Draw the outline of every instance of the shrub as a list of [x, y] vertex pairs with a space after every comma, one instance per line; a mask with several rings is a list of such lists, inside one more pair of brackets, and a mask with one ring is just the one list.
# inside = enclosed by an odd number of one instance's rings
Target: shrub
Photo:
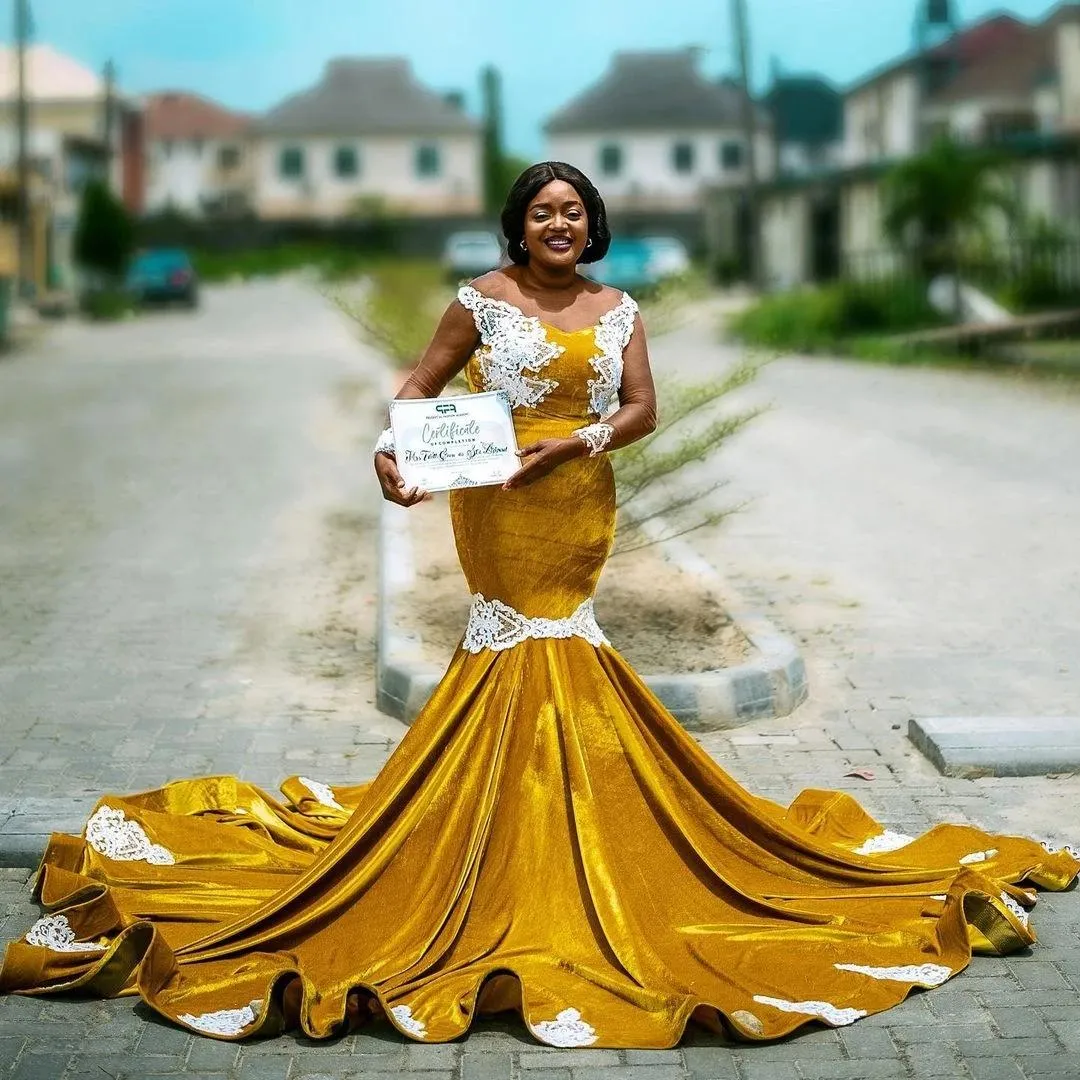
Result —
[[123, 275], [134, 247], [135, 233], [133, 222], [125, 209], [105, 182], [91, 179], [83, 190], [73, 244], [73, 254], [76, 264], [91, 273], [114, 279]]

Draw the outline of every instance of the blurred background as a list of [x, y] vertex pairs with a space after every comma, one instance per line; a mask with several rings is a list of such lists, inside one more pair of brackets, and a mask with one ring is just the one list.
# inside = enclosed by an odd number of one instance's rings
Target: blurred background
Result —
[[593, 176], [607, 202], [618, 241], [595, 275], [617, 286], [644, 292], [677, 278], [705, 290], [742, 284], [767, 297], [731, 323], [744, 339], [783, 348], [919, 346], [977, 349], [1020, 337], [1068, 337], [1080, 292], [1080, 3], [1017, 0], [1006, 8], [983, 0], [833, 0], [807, 5], [784, 0], [681, 0], [668, 4], [595, 2], [564, 17], [507, 4], [408, 2], [391, 6], [291, 0], [190, 2], [7, 0], [12, 33], [0, 56], [0, 291], [40, 312], [115, 317], [152, 298], [197, 305], [200, 282], [271, 274], [312, 266], [333, 279], [408, 260], [413, 284], [473, 276], [503, 259], [497, 214], [513, 176], [534, 159], [565, 159]]

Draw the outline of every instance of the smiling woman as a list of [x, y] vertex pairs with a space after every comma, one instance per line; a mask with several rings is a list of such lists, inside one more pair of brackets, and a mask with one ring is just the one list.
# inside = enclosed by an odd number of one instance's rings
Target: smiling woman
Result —
[[[1029, 883], [1062, 890], [1080, 870], [1073, 853], [960, 825], [942, 825], [917, 838], [884, 829], [845, 793], [808, 789], [787, 808], [744, 790], [688, 735], [608, 642], [592, 601], [614, 537], [615, 497], [610, 454], [654, 430], [655, 400], [642, 321], [630, 296], [580, 276], [577, 265], [604, 252], [610, 239], [601, 200], [587, 178], [562, 163], [529, 169], [514, 186], [503, 223], [516, 261], [461, 288], [399, 399], [434, 397], [462, 370], [472, 392], [502, 392], [511, 405], [522, 465], [505, 484], [454, 489], [449, 499], [455, 546], [472, 598], [464, 634], [442, 681], [378, 776], [365, 785], [290, 777], [284, 804], [231, 776], [178, 781], [156, 792], [102, 800], [81, 837], [53, 837], [37, 885], [50, 913], [6, 954], [0, 989], [37, 994], [84, 988], [107, 994], [137, 992], [155, 1009], [189, 1030], [228, 1040], [295, 1026], [320, 1039], [380, 1016], [408, 1039], [442, 1042], [464, 1035], [478, 1016], [516, 1009], [537, 1039], [552, 1046], [662, 1048], [676, 1044], [692, 1020], [752, 1041], [776, 1038], [814, 1021], [837, 1027], [896, 1005], [916, 987], [936, 987], [966, 966], [974, 949], [1005, 953], [1031, 944]], [[408, 507], [426, 498], [400, 481], [392, 438], [383, 433], [374, 457], [385, 498]]]

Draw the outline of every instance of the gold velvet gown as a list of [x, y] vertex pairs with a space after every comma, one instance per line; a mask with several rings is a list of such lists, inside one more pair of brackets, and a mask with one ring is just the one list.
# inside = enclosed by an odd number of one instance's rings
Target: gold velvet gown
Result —
[[[664, 1048], [677, 1044], [690, 1018], [749, 1040], [774, 1039], [812, 1021], [838, 1026], [898, 1004], [915, 987], [934, 987], [967, 966], [972, 950], [1005, 953], [1035, 941], [1026, 915], [1035, 895], [1021, 883], [1063, 890], [1080, 868], [1070, 851], [1049, 852], [1038, 842], [944, 824], [913, 840], [884, 829], [844, 793], [804, 790], [788, 808], [751, 795], [725, 774], [667, 712], [602, 636], [590, 602], [611, 544], [615, 515], [611, 463], [605, 455], [572, 461], [525, 489], [478, 488], [455, 491], [449, 499], [459, 555], [475, 600], [465, 637], [434, 695], [376, 779], [355, 787], [295, 776], [282, 784], [283, 802], [231, 776], [181, 780], [148, 794], [103, 797], [80, 838], [55, 834], [43, 859], [36, 892], [49, 914], [7, 949], [0, 989], [41, 995], [80, 988], [101, 995], [137, 993], [158, 1012], [190, 1030], [226, 1039], [280, 1030], [284, 984], [300, 976], [302, 1029], [317, 1039], [343, 1031], [349, 992], [359, 992], [362, 1017], [385, 1015], [405, 1038], [438, 1042], [461, 1036], [476, 1015], [517, 1008], [537, 1039], [559, 1046]], [[566, 334], [466, 287], [459, 297], [474, 313], [483, 343], [465, 369], [472, 389], [505, 388], [512, 398], [520, 443], [569, 433], [610, 409], [619, 385], [622, 350], [633, 331], [634, 304], [628, 297], [594, 328]]]

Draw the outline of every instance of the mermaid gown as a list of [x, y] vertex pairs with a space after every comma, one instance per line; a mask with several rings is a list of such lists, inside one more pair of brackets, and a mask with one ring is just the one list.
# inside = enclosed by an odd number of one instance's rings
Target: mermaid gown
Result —
[[[191, 1031], [232, 1040], [282, 1029], [284, 984], [301, 979], [300, 1024], [315, 1039], [344, 1030], [348, 994], [358, 994], [361, 1018], [385, 1016], [406, 1038], [440, 1043], [466, 1033], [474, 1016], [516, 1008], [537, 1040], [557, 1046], [663, 1048], [677, 1044], [690, 1019], [749, 1040], [774, 1039], [812, 1021], [837, 1026], [896, 1005], [915, 987], [935, 987], [965, 968], [973, 951], [1004, 953], [1032, 944], [1030, 885], [1063, 890], [1080, 870], [1071, 850], [1051, 852], [1035, 841], [942, 824], [916, 839], [885, 830], [844, 793], [808, 789], [787, 808], [744, 791], [680, 727], [603, 637], [591, 601], [613, 537], [615, 504], [611, 462], [603, 455], [574, 460], [525, 489], [466, 488], [449, 496], [457, 549], [474, 600], [466, 632], [441, 683], [379, 775], [353, 787], [300, 776], [284, 781], [281, 800], [231, 776], [178, 780], [156, 791], [101, 799], [81, 837], [53, 835], [39, 870], [35, 892], [48, 913], [6, 951], [0, 989], [29, 995], [84, 990], [100, 995], [138, 994], [155, 1010]], [[635, 305], [629, 297], [590, 329], [567, 334], [466, 286], [458, 297], [474, 314], [481, 343], [465, 368], [471, 390], [503, 389], [511, 396], [519, 444], [569, 434], [617, 405], [623, 350], [633, 332]]]

